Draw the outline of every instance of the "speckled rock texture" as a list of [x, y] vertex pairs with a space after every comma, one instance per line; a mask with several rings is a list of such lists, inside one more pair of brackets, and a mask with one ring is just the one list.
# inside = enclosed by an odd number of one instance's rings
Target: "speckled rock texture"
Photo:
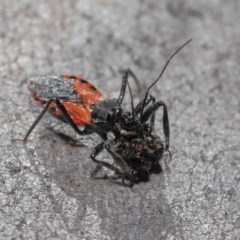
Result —
[[[225, 1], [219, 0], [210, 1], [206, 0], [198, 1], [183, 0], [175, 1], [141, 0], [123, 1], [119, 0], [47, 1], [34, 1], [26, 0], [12, 1], [0, 0], [0, 115], [0, 239], [179, 239], [240, 239], [240, 78], [240, 15], [240, 2], [236, 0]], [[194, 40], [173, 59], [161, 80], [150, 92], [159, 99], [165, 101], [169, 108], [172, 158], [168, 163], [169, 169], [161, 162], [164, 170], [160, 173], [151, 175], [150, 181], [137, 184], [132, 188], [125, 187], [108, 180], [97, 180], [89, 177], [96, 166], [89, 156], [93, 148], [102, 140], [95, 134], [83, 137], [77, 136], [70, 127], [47, 114], [33, 133], [25, 145], [20, 141], [42, 108], [32, 103], [27, 87], [27, 80], [31, 74], [65, 74], [82, 75], [100, 89], [106, 97], [111, 98], [118, 96], [121, 83], [120, 70], [129, 67], [136, 73], [144, 90], [157, 76], [170, 55], [182, 44], [190, 38]], [[162, 136], [161, 125], [161, 110], [156, 118], [156, 133]], [[143, 94], [132, 84], [135, 103], [142, 98]], [[98, 158], [110, 159], [108, 153], [104, 153]], [[129, 107], [129, 96], [124, 104]], [[65, 134], [72, 138], [61, 137]]]

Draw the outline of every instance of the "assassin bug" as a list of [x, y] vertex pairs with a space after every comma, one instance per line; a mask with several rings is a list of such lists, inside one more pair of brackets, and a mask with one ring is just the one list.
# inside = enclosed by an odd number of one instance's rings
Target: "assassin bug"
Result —
[[[96, 159], [96, 157], [104, 148], [104, 144], [107, 139], [107, 133], [112, 132], [116, 139], [120, 139], [122, 131], [130, 132], [133, 131], [143, 138], [146, 133], [146, 128], [150, 128], [150, 133], [154, 126], [155, 113], [159, 107], [163, 107], [163, 126], [165, 138], [166, 149], [169, 150], [169, 127], [167, 107], [165, 103], [161, 101], [156, 102], [154, 97], [149, 94], [149, 90], [158, 82], [172, 58], [187, 44], [192, 40], [189, 40], [178, 49], [169, 59], [165, 65], [159, 76], [148, 88], [143, 99], [131, 112], [123, 110], [121, 105], [124, 98], [129, 75], [131, 75], [138, 85], [138, 81], [134, 73], [129, 69], [124, 72], [122, 80], [122, 85], [118, 99], [104, 99], [101, 93], [93, 85], [82, 78], [68, 75], [60, 76], [36, 76], [29, 79], [29, 89], [32, 94], [33, 99], [40, 104], [45, 105], [42, 111], [33, 123], [22, 141], [26, 141], [31, 132], [36, 126], [43, 116], [48, 110], [57, 118], [70, 124], [75, 131], [80, 135], [90, 134], [95, 132], [101, 136], [104, 141], [95, 147], [91, 155], [92, 160], [98, 164], [114, 170], [110, 164]], [[125, 175], [131, 180], [128, 170], [122, 167]], [[80, 130], [78, 126], [83, 126], [84, 130]], [[150, 123], [146, 122], [150, 119]]]
[[[78, 76], [62, 75], [64, 76], [34, 76], [29, 79], [29, 89], [32, 94], [32, 98], [40, 105], [45, 105], [42, 111], [35, 120], [25, 136], [23, 140], [25, 142], [32, 131], [36, 126], [43, 116], [48, 110], [56, 117], [64, 122], [68, 122], [77, 133], [81, 135], [89, 134], [95, 132], [99, 134], [104, 140], [107, 139], [107, 132], [112, 131], [116, 137], [120, 134], [120, 130], [116, 123], [123, 119], [121, 104], [124, 98], [128, 78], [128, 74], [132, 76], [138, 84], [137, 80], [134, 74], [129, 69], [124, 72], [121, 90], [118, 99], [104, 99], [100, 91], [95, 88], [91, 83]], [[124, 125], [129, 123], [122, 121], [122, 127], [128, 129]], [[83, 130], [79, 130], [78, 126], [84, 126]]]

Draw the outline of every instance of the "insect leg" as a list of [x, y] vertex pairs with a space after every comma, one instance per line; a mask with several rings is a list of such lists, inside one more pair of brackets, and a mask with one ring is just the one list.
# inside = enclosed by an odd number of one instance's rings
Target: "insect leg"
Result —
[[165, 137], [166, 150], [169, 150], [169, 140], [170, 136], [169, 123], [168, 112], [166, 104], [162, 101], [158, 101], [152, 105], [143, 113], [141, 122], [143, 123], [147, 121], [154, 113], [155, 116], [155, 113], [159, 107], [163, 106], [163, 129]]
[[48, 109], [50, 105], [54, 100], [49, 100], [44, 107], [42, 111], [39, 115], [35, 120], [28, 131], [23, 139], [23, 142], [26, 142], [27, 140], [27, 139], [33, 130], [44, 115]]
[[[134, 114], [136, 115], [140, 114], [140, 113], [142, 106], [142, 105], [144, 101], [142, 101], [144, 100], [140, 101], [134, 109]], [[145, 107], [152, 101], [154, 104], [155, 102], [155, 97], [151, 96], [153, 95], [148, 95], [145, 105]]]
[[125, 177], [130, 181], [130, 186], [133, 186], [134, 184], [134, 180], [133, 175], [130, 170], [128, 166], [127, 166], [125, 162], [116, 152], [112, 150], [111, 145], [111, 144], [107, 143], [109, 144], [105, 144], [105, 147], [107, 150], [111, 155], [116, 162], [121, 168], [122, 169], [124, 174], [121, 173], [121, 174], [123, 177], [123, 182]]
[[55, 102], [57, 106], [63, 114], [66, 119], [71, 126], [79, 135], [84, 135], [92, 133], [85, 130], [86, 128], [82, 131], [80, 130], [76, 124], [75, 124], [70, 116], [62, 103], [61, 103], [57, 98]]
[[121, 103], [122, 103], [123, 100], [125, 95], [127, 83], [128, 81], [128, 76], [130, 75], [134, 80], [137, 86], [139, 91], [140, 91], [140, 88], [139, 81], [136, 76], [130, 69], [127, 69], [123, 71], [122, 84], [119, 97], [118, 98], [118, 102]]
[[[149, 133], [150, 135], [154, 127], [155, 119], [155, 111], [151, 116], [149, 128]], [[135, 116], [136, 115], [140, 114], [144, 101], [143, 100], [135, 107], [134, 112]], [[145, 103], [145, 105], [144, 107], [146, 107], [151, 101], [153, 105], [155, 102], [156, 101], [154, 96], [150, 95], [148, 95], [148, 97]]]
[[98, 164], [98, 165], [103, 166], [111, 170], [112, 170], [118, 174], [120, 173], [118, 169], [110, 164], [106, 162], [102, 161], [96, 159], [96, 157], [102, 150], [103, 152], [105, 142], [106, 141], [102, 142], [96, 146], [90, 156], [93, 161]]

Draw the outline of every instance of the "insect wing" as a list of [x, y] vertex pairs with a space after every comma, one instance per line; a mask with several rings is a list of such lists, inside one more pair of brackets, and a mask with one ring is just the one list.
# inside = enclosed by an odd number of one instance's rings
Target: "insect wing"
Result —
[[63, 78], [64, 77], [39, 75], [40, 76], [33, 76], [29, 79], [29, 83], [28, 87], [35, 99], [46, 101], [48, 101], [52, 99], [64, 100], [76, 102], [80, 102], [79, 95], [78, 95], [72, 82], [71, 81], [67, 81]]

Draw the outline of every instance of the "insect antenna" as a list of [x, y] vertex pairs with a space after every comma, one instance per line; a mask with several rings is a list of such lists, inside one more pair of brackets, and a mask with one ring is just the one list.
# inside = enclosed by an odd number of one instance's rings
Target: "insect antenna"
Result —
[[193, 40], [191, 39], [190, 39], [177, 49], [170, 57], [165, 64], [161, 72], [155, 81], [150, 85], [146, 91], [140, 113], [140, 121], [142, 121], [142, 116], [144, 108], [146, 104], [146, 102], [148, 95], [149, 91], [159, 80], [162, 76], [170, 62], [175, 55], [190, 42]]

